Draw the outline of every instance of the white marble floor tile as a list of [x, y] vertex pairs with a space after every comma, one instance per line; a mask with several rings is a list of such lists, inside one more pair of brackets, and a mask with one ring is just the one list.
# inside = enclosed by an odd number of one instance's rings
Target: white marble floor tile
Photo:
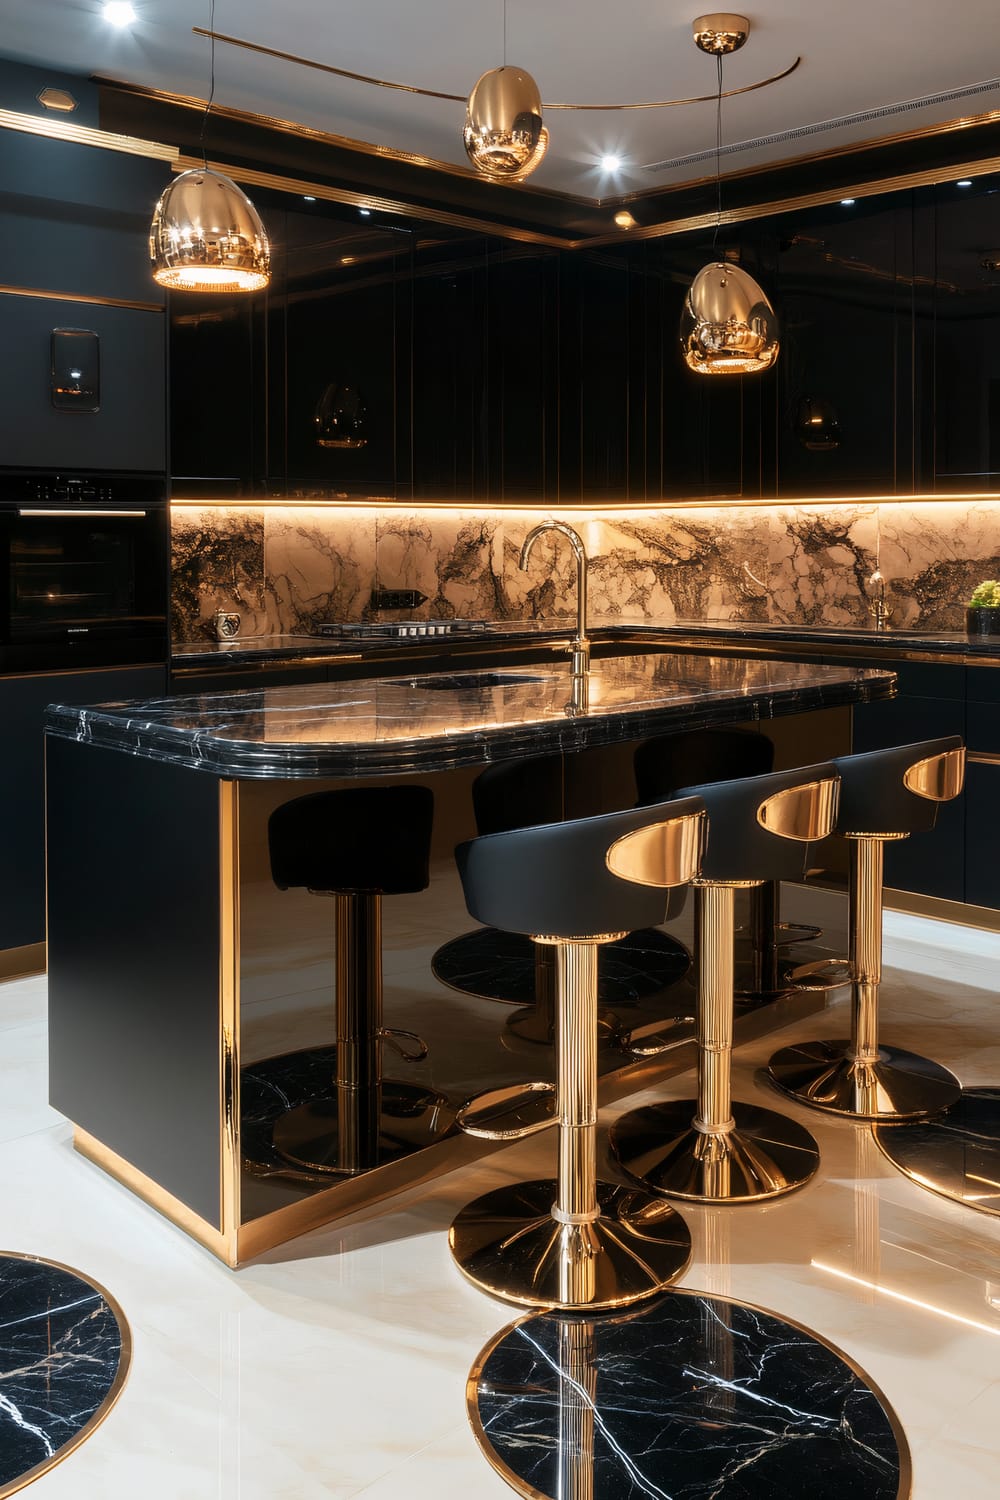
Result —
[[[77, 1452], [31, 1487], [40, 1500], [363, 1500], [499, 1500], [511, 1491], [480, 1455], [465, 1416], [465, 1376], [482, 1346], [517, 1313], [479, 1293], [456, 1272], [447, 1250], [446, 1228], [461, 1204], [498, 1183], [554, 1172], [553, 1140], [543, 1135], [294, 1242], [233, 1274], [71, 1150], [69, 1129], [45, 1104], [44, 982], [29, 979], [0, 987], [0, 1183], [5, 1247], [67, 1261], [102, 1283], [120, 1300], [133, 1329], [135, 1352], [129, 1384], [108, 1420]], [[995, 1500], [1000, 1482], [1000, 1222], [925, 1193], [893, 1170], [863, 1129], [802, 1109], [769, 1090], [761, 1071], [773, 1049], [799, 1037], [845, 1034], [847, 994], [826, 1012], [739, 1049], [734, 1093], [796, 1116], [814, 1132], [823, 1154], [818, 1179], [786, 1200], [729, 1210], [684, 1206], [695, 1253], [682, 1285], [745, 1299], [806, 1325], [847, 1352], [881, 1388], [902, 1421], [914, 1458], [913, 1500]], [[962, 969], [939, 962], [939, 953], [963, 948], [965, 930], [936, 926], [897, 933], [885, 988], [884, 1034], [956, 1068], [968, 1082], [1000, 1082], [1000, 1032], [989, 944], [965, 944]], [[604, 1111], [602, 1120], [655, 1097], [691, 1095], [695, 1083], [690, 1073]], [[401, 957], [392, 978], [402, 998], [412, 981]], [[315, 991], [303, 1009], [318, 1016], [322, 992]]]

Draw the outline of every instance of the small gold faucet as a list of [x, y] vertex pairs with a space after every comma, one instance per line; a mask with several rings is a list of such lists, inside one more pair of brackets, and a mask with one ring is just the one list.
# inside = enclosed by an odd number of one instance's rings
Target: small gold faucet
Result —
[[573, 549], [577, 563], [578, 617], [576, 634], [570, 645], [572, 660], [572, 673], [575, 678], [585, 678], [590, 666], [590, 644], [587, 634], [587, 588], [588, 558], [584, 544], [578, 533], [565, 522], [549, 519], [534, 527], [525, 538], [520, 554], [519, 567], [524, 570], [535, 541], [546, 532], [555, 531], [566, 537]]
[[874, 586], [878, 592], [871, 596], [868, 611], [872, 618], [877, 632], [884, 631], [893, 611], [886, 601], [887, 584], [879, 568], [877, 567], [867, 581], [868, 587]]

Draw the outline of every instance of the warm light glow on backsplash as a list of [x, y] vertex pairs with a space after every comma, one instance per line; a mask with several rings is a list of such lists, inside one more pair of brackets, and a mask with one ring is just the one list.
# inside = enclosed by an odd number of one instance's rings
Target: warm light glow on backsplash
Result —
[[252, 512], [258, 510], [330, 510], [355, 513], [359, 516], [384, 516], [387, 511], [411, 513], [448, 511], [467, 515], [505, 517], [518, 516], [542, 518], [554, 514], [583, 522], [604, 520], [607, 516], [644, 518], [672, 511], [694, 509], [729, 513], [761, 508], [779, 513], [791, 508], [819, 511], [835, 506], [855, 506], [931, 504], [944, 507], [957, 503], [1000, 503], [1000, 492], [950, 492], [946, 494], [886, 494], [770, 499], [748, 499], [719, 497], [698, 500], [610, 501], [591, 506], [576, 503], [538, 502], [527, 504], [488, 504], [472, 501], [407, 500], [377, 497], [361, 501], [342, 498], [268, 497], [218, 500], [172, 497], [171, 506], [217, 511]]

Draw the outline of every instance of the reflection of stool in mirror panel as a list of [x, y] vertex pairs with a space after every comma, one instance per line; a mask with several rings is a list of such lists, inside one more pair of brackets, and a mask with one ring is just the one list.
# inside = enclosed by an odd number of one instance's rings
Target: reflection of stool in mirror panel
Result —
[[382, 1077], [383, 1049], [389, 1044], [407, 1061], [422, 1061], [428, 1050], [418, 1036], [382, 1026], [381, 896], [421, 891], [427, 887], [434, 794], [422, 786], [389, 786], [314, 793], [283, 804], [270, 815], [268, 833], [272, 878], [281, 890], [299, 887], [334, 899], [335, 932], [336, 1063], [331, 1092], [287, 1110], [274, 1124], [274, 1147], [291, 1165], [321, 1173], [352, 1175], [389, 1162], [434, 1143], [453, 1130], [454, 1111], [446, 1097], [429, 1088]]

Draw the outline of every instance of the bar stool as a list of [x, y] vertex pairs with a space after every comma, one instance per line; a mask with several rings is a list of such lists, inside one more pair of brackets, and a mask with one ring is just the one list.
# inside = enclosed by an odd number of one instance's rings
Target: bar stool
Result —
[[[559, 1124], [558, 1180], [524, 1182], [489, 1192], [463, 1208], [450, 1228], [449, 1243], [460, 1269], [475, 1283], [498, 1298], [532, 1306], [572, 1308], [617, 1308], [653, 1295], [683, 1271], [691, 1251], [688, 1230], [674, 1210], [647, 1192], [596, 1179], [597, 1085], [597, 960], [599, 948], [627, 931], [662, 920], [668, 888], [687, 883], [698, 871], [704, 825], [703, 803], [694, 796], [663, 805], [482, 837], [459, 846], [456, 856], [469, 910], [477, 919], [529, 935], [535, 943], [556, 949], [558, 1122], [549, 1118], [503, 1133], [508, 1140]], [[479, 1100], [460, 1112], [459, 1124], [471, 1133], [497, 1139], [497, 1134], [474, 1123]]]
[[[680, 787], [698, 783], [725, 781], [771, 773], [774, 761], [774, 744], [765, 734], [741, 728], [715, 727], [655, 737], [636, 747], [634, 766], [640, 804], [659, 802], [675, 794]], [[779, 885], [769, 880], [751, 888], [749, 902], [750, 971], [743, 994], [749, 996], [779, 995], [799, 986], [791, 976], [783, 982], [779, 972], [779, 950], [789, 944], [817, 940], [822, 934], [816, 926], [781, 922]], [[809, 984], [810, 988], [827, 986]]]
[[698, 1099], [671, 1101], [629, 1112], [614, 1123], [610, 1133], [612, 1150], [625, 1171], [652, 1192], [694, 1200], [732, 1203], [781, 1195], [805, 1183], [818, 1167], [819, 1153], [813, 1137], [797, 1121], [753, 1105], [731, 1102], [731, 1059], [733, 1040], [734, 891], [767, 881], [794, 880], [804, 876], [809, 843], [827, 836], [834, 825], [838, 781], [833, 764], [825, 763], [764, 776], [687, 788], [683, 794], [702, 798], [709, 816], [709, 838], [700, 876], [695, 881], [698, 966]]
[[[528, 1042], [551, 1044], [554, 965], [551, 951], [533, 944], [525, 936], [491, 926], [461, 935], [440, 946], [430, 962], [435, 977], [451, 988], [485, 999], [528, 1007], [509, 1019], [510, 1032]], [[477, 835], [481, 836], [601, 814], [600, 788], [592, 785], [586, 773], [586, 760], [557, 753], [498, 762], [485, 768], [473, 783], [472, 796]], [[609, 1006], [629, 1006], [681, 979], [690, 967], [690, 955], [679, 941], [660, 931], [648, 930], [628, 935], [603, 953], [599, 977], [600, 1002]]]
[[933, 1114], [954, 1104], [962, 1091], [958, 1080], [947, 1069], [918, 1055], [880, 1044], [878, 1014], [881, 975], [883, 858], [885, 844], [934, 827], [938, 804], [955, 798], [963, 788], [965, 751], [960, 737], [952, 736], [839, 758], [834, 763], [842, 780], [837, 832], [851, 842], [849, 928], [852, 1010], [850, 1039], [807, 1041], [780, 1050], [769, 1060], [768, 1071], [777, 1088], [804, 1104], [836, 1114], [887, 1121], [911, 1119]]
[[306, 888], [312, 895], [333, 896], [335, 932], [336, 1073], [332, 1093], [289, 1109], [274, 1123], [274, 1145], [284, 1159], [317, 1172], [352, 1175], [399, 1158], [441, 1139], [453, 1129], [455, 1113], [446, 1097], [428, 1088], [382, 1077], [382, 1048], [390, 1044], [405, 1061], [422, 1061], [428, 1047], [414, 1033], [385, 1028], [382, 1023], [381, 896], [420, 891], [427, 887], [434, 794], [422, 786], [390, 786], [317, 792], [283, 804], [269, 816], [268, 835], [272, 878], [279, 889]]

